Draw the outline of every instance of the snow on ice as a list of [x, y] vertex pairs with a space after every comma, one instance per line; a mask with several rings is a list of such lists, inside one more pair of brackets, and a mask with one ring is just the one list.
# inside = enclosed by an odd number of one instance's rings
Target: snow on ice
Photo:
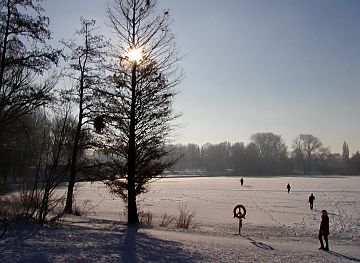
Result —
[[[42, 228], [26, 222], [19, 222], [10, 225], [7, 233], [0, 241], [0, 262], [185, 262], [360, 262], [360, 177], [322, 177], [291, 177], [245, 178], [244, 186], [240, 186], [240, 177], [214, 177], [168, 178], [156, 181], [150, 185], [149, 192], [139, 197], [139, 210], [153, 213], [153, 226], [141, 226], [126, 227], [125, 220], [124, 206], [119, 197], [111, 195], [103, 183], [78, 183], [76, 193], [76, 206], [87, 213], [83, 217], [68, 216], [56, 226]], [[187, 230], [159, 227], [159, 222], [164, 214], [178, 216], [180, 205], [185, 205], [195, 215], [192, 229]], [[317, 237], [322, 208], [328, 210], [330, 221], [330, 252], [318, 251], [319, 243]], [[238, 236], [238, 220], [232, 217], [233, 207], [238, 204], [244, 205], [247, 210], [246, 218], [243, 222], [242, 236]], [[308, 197], [313, 192], [315, 196], [314, 210], [309, 210]], [[288, 194], [286, 186], [289, 182], [292, 190]]]

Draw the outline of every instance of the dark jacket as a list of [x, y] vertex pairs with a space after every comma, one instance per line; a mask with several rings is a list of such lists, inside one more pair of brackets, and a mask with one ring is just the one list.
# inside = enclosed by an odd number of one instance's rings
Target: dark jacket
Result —
[[313, 203], [315, 199], [316, 198], [312, 195], [310, 196], [309, 197], [309, 203]]
[[322, 218], [320, 226], [320, 233], [325, 235], [329, 235], [329, 217], [326, 215], [322, 215]]

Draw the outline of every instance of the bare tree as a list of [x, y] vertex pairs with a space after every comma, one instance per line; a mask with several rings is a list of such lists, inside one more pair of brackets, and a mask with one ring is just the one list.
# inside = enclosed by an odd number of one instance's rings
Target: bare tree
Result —
[[174, 127], [173, 121], [178, 117], [172, 110], [172, 100], [176, 93], [174, 87], [181, 81], [182, 75], [181, 71], [178, 67], [179, 58], [173, 35], [170, 31], [171, 19], [168, 11], [156, 14], [156, 1], [152, 0], [114, 0], [113, 5], [107, 9], [109, 23], [116, 35], [118, 41], [113, 50], [113, 56], [115, 63], [107, 69], [113, 73], [107, 91], [103, 93], [103, 101], [106, 125], [105, 132], [107, 136], [103, 151], [110, 154], [114, 172], [109, 184], [112, 189], [126, 200], [128, 211], [128, 224], [139, 223], [137, 211], [136, 196], [146, 190], [146, 184], [173, 164], [172, 160], [165, 161], [162, 157], [167, 156], [166, 144], [170, 138], [171, 132]]
[[280, 135], [277, 135], [270, 132], [265, 133], [256, 133], [251, 136], [251, 141], [255, 143], [259, 150], [259, 156], [261, 161], [264, 166], [263, 168], [263, 172], [272, 173], [278, 173], [281, 166], [282, 161], [284, 161], [287, 157], [287, 149], [286, 145]]
[[95, 20], [91, 20], [81, 19], [81, 29], [76, 32], [84, 42], [76, 45], [75, 41], [64, 42], [65, 45], [72, 53], [67, 57], [70, 62], [70, 69], [67, 75], [74, 83], [75, 88], [68, 93], [69, 98], [75, 101], [78, 112], [77, 125], [74, 137], [71, 165], [65, 210], [68, 213], [72, 213], [72, 206], [74, 186], [76, 179], [76, 173], [78, 169], [78, 155], [80, 150], [84, 150], [89, 147], [89, 143], [87, 137], [90, 122], [93, 122], [94, 117], [91, 117], [94, 106], [94, 88], [98, 89], [102, 84], [102, 77], [104, 73], [101, 66], [105, 60], [105, 53], [104, 48], [108, 45], [104, 40], [103, 36], [96, 34]]
[[231, 145], [230, 143], [225, 141], [218, 144], [212, 144], [208, 143], [202, 146], [201, 149], [201, 158], [205, 165], [205, 168], [211, 171], [223, 171], [228, 168], [230, 168], [230, 153]]
[[[61, 106], [66, 109], [60, 112], [56, 111], [50, 113], [43, 109], [38, 109], [29, 114], [23, 116], [19, 119], [18, 128], [22, 131], [17, 131], [6, 141], [5, 148], [8, 155], [12, 155], [9, 160], [13, 159], [13, 163], [8, 165], [11, 169], [18, 170], [11, 176], [16, 180], [20, 195], [14, 195], [12, 207], [15, 214], [26, 218], [35, 218], [42, 224], [44, 223], [47, 215], [63, 198], [54, 198], [53, 192], [59, 183], [63, 181], [68, 171], [70, 156], [69, 144], [73, 139], [74, 122], [69, 114], [70, 107]], [[50, 115], [55, 117], [50, 119]]]
[[40, 5], [38, 0], [1, 0], [0, 3], [0, 96], [0, 119], [3, 129], [7, 128], [7, 124], [14, 120], [47, 103], [51, 97], [50, 93], [57, 81], [51, 77], [44, 81], [38, 81], [38, 76], [50, 68], [52, 64], [57, 62], [60, 52], [49, 47], [45, 42], [52, 37], [48, 28], [49, 19], [43, 15], [44, 11]]
[[72, 146], [71, 148], [70, 146], [73, 141], [73, 135], [75, 128], [75, 121], [70, 114], [70, 107], [65, 107], [65, 109], [61, 110], [54, 118], [51, 123], [49, 137], [47, 141], [45, 153], [43, 157], [43, 178], [41, 178], [39, 205], [37, 216], [38, 221], [42, 224], [44, 224], [47, 216], [63, 199], [53, 195], [54, 191], [65, 178], [69, 171], [69, 166]]
[[[48, 115], [45, 111], [42, 115], [42, 123], [40, 129], [41, 136], [39, 144], [41, 146], [31, 152], [35, 157], [31, 166], [35, 168], [23, 179], [21, 195], [24, 207], [25, 208], [23, 216], [29, 218], [34, 217], [38, 220], [40, 224], [44, 224], [48, 213], [53, 210], [58, 203], [62, 201], [63, 197], [55, 197], [53, 194], [56, 188], [65, 178], [69, 170], [70, 154], [71, 149], [69, 146], [73, 140], [74, 120], [70, 115], [70, 109], [69, 105], [63, 105], [65, 109], [55, 110], [53, 120], [48, 119]], [[34, 136], [34, 134], [29, 136]]]
[[297, 156], [302, 156], [305, 160], [304, 165], [305, 163], [304, 171], [306, 174], [310, 174], [312, 170], [312, 165], [315, 154], [319, 154], [326, 150], [323, 146], [323, 145], [319, 138], [316, 137], [310, 134], [300, 134], [294, 141], [293, 146], [294, 149], [293, 153]]

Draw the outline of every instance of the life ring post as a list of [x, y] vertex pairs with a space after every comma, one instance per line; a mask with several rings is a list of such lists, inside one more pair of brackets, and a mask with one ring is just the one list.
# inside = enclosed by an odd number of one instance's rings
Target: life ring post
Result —
[[242, 221], [244, 219], [245, 219], [246, 212], [246, 208], [242, 205], [236, 205], [233, 210], [233, 216], [234, 218], [238, 218], [239, 220], [239, 235], [241, 235]]
[[242, 218], [239, 218], [239, 235], [241, 235], [242, 222]]

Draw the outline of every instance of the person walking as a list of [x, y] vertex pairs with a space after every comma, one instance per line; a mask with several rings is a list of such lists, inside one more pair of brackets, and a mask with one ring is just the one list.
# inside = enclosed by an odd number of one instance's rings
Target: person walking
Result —
[[[319, 233], [318, 238], [319, 240], [321, 245], [319, 249], [322, 250], [329, 251], [328, 237], [329, 233], [329, 218], [326, 210], [322, 210], [322, 215], [321, 220]], [[325, 248], [324, 246], [323, 239], [322, 239], [324, 236], [325, 244]]]
[[288, 191], [288, 194], [290, 192], [291, 188], [290, 184], [288, 183], [286, 187]]
[[244, 182], [243, 178], [240, 179], [241, 186], [242, 186]]
[[313, 205], [315, 198], [315, 197], [312, 192], [311, 195], [310, 194], [309, 199], [310, 209], [313, 210]]

